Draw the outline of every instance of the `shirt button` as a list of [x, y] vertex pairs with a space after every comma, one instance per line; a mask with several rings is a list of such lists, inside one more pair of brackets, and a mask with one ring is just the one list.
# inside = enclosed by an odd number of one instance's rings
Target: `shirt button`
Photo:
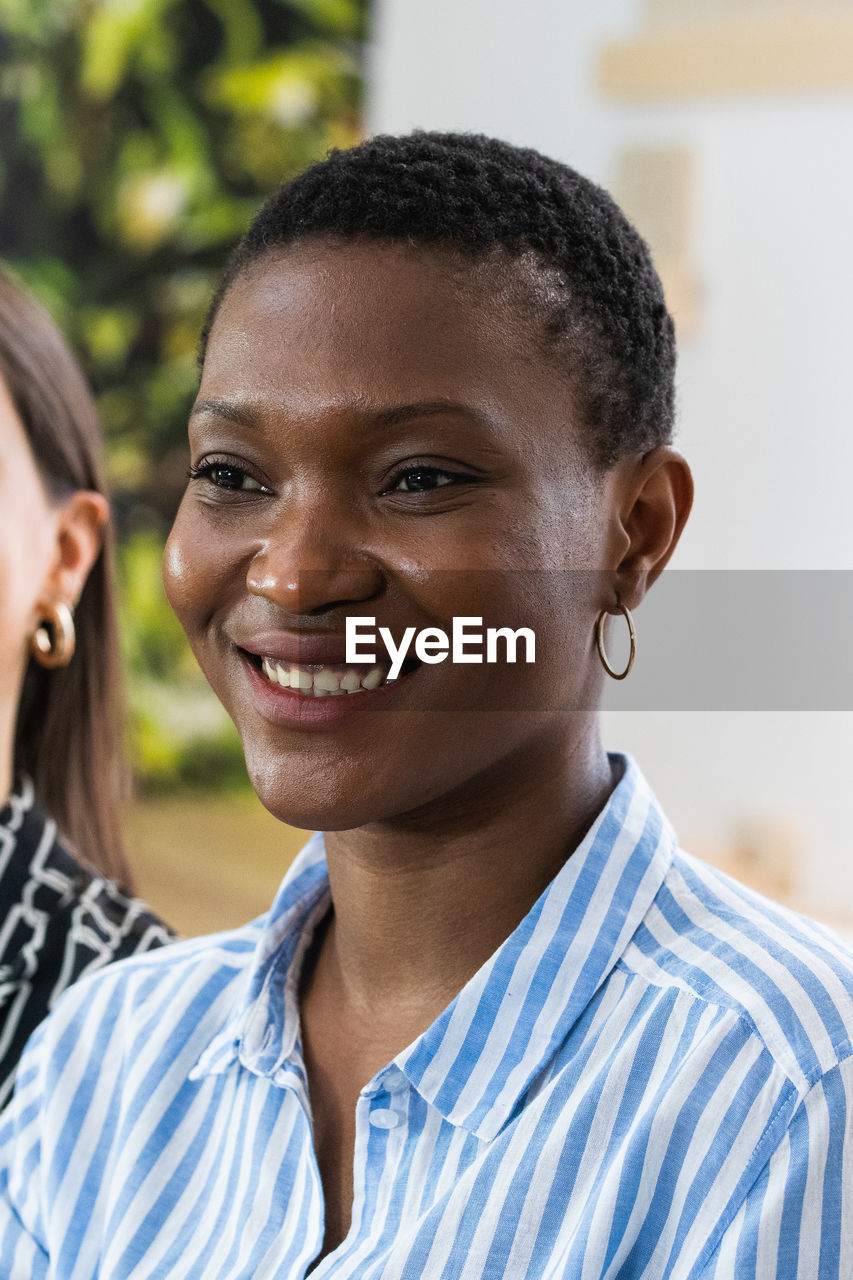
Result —
[[395, 1112], [389, 1109], [375, 1109], [370, 1112], [369, 1119], [371, 1124], [375, 1127], [382, 1129], [392, 1129], [401, 1123], [402, 1117]]

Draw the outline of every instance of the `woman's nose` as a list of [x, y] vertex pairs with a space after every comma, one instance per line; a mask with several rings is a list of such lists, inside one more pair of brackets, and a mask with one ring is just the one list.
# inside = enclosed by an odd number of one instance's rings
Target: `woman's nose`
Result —
[[247, 574], [247, 585], [250, 592], [265, 598], [290, 615], [304, 615], [320, 613], [343, 604], [368, 600], [380, 591], [384, 581], [381, 569], [365, 552], [357, 533], [340, 514], [327, 509], [323, 512], [315, 510], [299, 514], [293, 510], [273, 529], [250, 561]]

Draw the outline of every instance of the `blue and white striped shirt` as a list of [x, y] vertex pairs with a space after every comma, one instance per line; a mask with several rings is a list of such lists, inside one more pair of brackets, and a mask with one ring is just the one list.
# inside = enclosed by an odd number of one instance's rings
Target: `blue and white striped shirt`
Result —
[[[644, 780], [629, 760], [621, 781], [580, 846], [523, 921], [430, 1028], [364, 1086], [358, 1103], [352, 1226], [345, 1240], [311, 1274], [341, 1280], [562, 1280], [853, 1276], [853, 953], [816, 925], [771, 904], [681, 852]], [[112, 967], [72, 988], [34, 1038], [22, 1062], [15, 1101], [0, 1127], [0, 1274], [4, 1280], [297, 1280], [322, 1248], [323, 1210], [299, 1034], [298, 975], [311, 931], [330, 903], [322, 837], [316, 836], [293, 865], [268, 916], [235, 932], [183, 943]]]

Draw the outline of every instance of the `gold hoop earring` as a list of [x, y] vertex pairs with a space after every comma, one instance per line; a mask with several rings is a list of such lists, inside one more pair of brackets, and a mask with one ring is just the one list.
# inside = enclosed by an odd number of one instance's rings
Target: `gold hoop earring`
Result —
[[51, 669], [67, 666], [74, 655], [76, 643], [76, 631], [72, 612], [69, 606], [61, 601], [46, 606], [43, 610], [45, 616], [36, 629], [31, 640], [31, 655], [44, 668]]
[[629, 610], [617, 597], [616, 607], [625, 619], [629, 630], [630, 650], [627, 664], [621, 673], [614, 670], [608, 660], [604, 643], [604, 626], [608, 614], [607, 610], [602, 610], [597, 620], [596, 627], [596, 642], [599, 656], [606, 673], [616, 680], [623, 680], [631, 671], [636, 655], [636, 635], [632, 617]]

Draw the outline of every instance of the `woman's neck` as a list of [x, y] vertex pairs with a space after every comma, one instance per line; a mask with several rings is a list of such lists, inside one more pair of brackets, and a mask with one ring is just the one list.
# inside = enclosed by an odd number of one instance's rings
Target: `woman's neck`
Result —
[[325, 840], [335, 913], [320, 945], [326, 977], [336, 985], [351, 1010], [372, 1014], [379, 1007], [439, 1012], [516, 927], [580, 841], [614, 786], [609, 763], [593, 724], [581, 740], [570, 743], [543, 742], [538, 753], [527, 748], [523, 762], [510, 759], [450, 797], [405, 818], [351, 831], [327, 833]]

